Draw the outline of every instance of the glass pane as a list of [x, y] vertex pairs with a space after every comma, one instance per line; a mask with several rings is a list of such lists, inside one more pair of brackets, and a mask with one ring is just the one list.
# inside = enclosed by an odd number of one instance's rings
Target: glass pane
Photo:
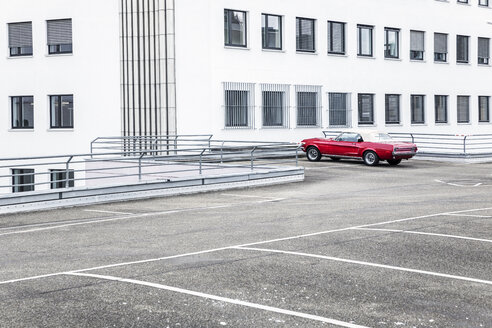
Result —
[[368, 56], [372, 55], [372, 29], [366, 28], [360, 28], [360, 55], [368, 55]]
[[297, 125], [302, 126], [317, 126], [317, 92], [298, 92], [297, 95], [298, 106], [297, 121]]
[[33, 128], [34, 126], [34, 116], [33, 118], [34, 112], [33, 114], [34, 106], [33, 97], [22, 97], [22, 106], [23, 110], [22, 123], [22, 127], [27, 128]]
[[245, 33], [246, 29], [245, 28], [246, 24], [245, 19], [245, 13], [241, 12], [233, 11], [230, 24], [230, 43], [233, 45], [242, 45], [242, 46], [246, 45], [245, 40]]
[[73, 127], [73, 96], [62, 96], [61, 99], [61, 121], [62, 127], [66, 127], [69, 128]]
[[226, 101], [226, 127], [248, 127], [248, 102], [249, 92], [247, 91], [226, 90], [226, 95], [225, 93]]
[[53, 128], [61, 127], [60, 120], [60, 105], [59, 100], [60, 102], [60, 97], [58, 96], [51, 96], [50, 98], [51, 102], [50, 106], [51, 126]]
[[22, 127], [22, 112], [21, 108], [20, 97], [12, 97], [12, 128], [18, 128]]
[[263, 91], [263, 126], [283, 126], [283, 118], [284, 96], [284, 92], [276, 91]]
[[386, 57], [394, 58], [398, 58], [398, 31], [391, 30], [387, 30], [386, 33], [386, 39], [387, 37], [386, 44]]

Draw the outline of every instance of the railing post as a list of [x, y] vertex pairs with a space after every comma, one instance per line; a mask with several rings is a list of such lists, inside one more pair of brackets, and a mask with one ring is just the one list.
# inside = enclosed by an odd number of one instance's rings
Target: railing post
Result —
[[203, 149], [201, 153], [200, 154], [199, 169], [199, 173], [201, 176], [202, 172], [202, 159], [203, 155], [206, 150], [207, 149]]
[[296, 156], [295, 154], [296, 162], [296, 167], [300, 166], [298, 164], [298, 152], [300, 147], [298, 147], [300, 146], [296, 147]]
[[70, 156], [66, 163], [65, 174], [66, 174], [65, 183], [65, 188], [69, 188], [69, 183], [70, 179], [69, 172], [69, 165], [73, 158], [73, 156]]
[[463, 152], [466, 157], [466, 145], [467, 137], [469, 136], [464, 136], [463, 143]]
[[221, 147], [221, 153], [220, 157], [221, 161], [221, 164], [223, 164], [223, 149], [225, 142], [226, 141], [223, 141]]
[[179, 136], [175, 136], [174, 143], [175, 156], [176, 154], [177, 156], [177, 148], [178, 144], [177, 141]]
[[414, 138], [414, 137], [413, 133], [409, 134], [411, 135], [412, 143], [415, 143]]
[[257, 147], [256, 146], [254, 147], [253, 148], [251, 152], [251, 171], [255, 170], [254, 169], [254, 153]]
[[144, 157], [145, 153], [141, 153], [140, 157], [139, 158], [138, 174], [139, 180], [140, 182], [142, 178], [142, 158]]

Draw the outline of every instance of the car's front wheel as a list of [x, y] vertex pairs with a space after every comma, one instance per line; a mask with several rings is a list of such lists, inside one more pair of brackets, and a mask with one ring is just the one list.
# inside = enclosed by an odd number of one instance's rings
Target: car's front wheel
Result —
[[379, 162], [379, 158], [377, 154], [373, 151], [366, 151], [363, 155], [363, 159], [365, 164], [369, 166], [374, 166], [378, 164]]
[[319, 161], [321, 158], [321, 154], [319, 150], [315, 147], [314, 146], [310, 146], [306, 151], [306, 155], [309, 161]]
[[401, 163], [402, 160], [400, 159], [392, 159], [394, 160], [390, 160], [386, 161], [390, 164], [388, 165], [395, 166]]

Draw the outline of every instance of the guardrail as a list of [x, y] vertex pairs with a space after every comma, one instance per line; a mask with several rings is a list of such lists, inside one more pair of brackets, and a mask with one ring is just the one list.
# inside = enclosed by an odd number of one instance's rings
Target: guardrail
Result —
[[167, 149], [159, 150], [154, 148], [132, 151], [79, 154], [17, 158], [8, 158], [0, 159], [0, 199], [6, 195], [21, 192], [25, 193], [43, 190], [79, 188], [80, 187], [88, 188], [109, 185], [113, 186], [135, 184], [152, 181], [168, 181], [206, 175], [253, 171], [279, 165], [298, 166], [298, 157], [300, 149], [297, 144], [287, 143], [271, 143], [219, 140], [213, 141], [207, 138], [207, 146], [193, 148], [189, 145], [182, 148], [173, 149], [171, 154]]
[[[474, 135], [458, 134], [439, 134], [417, 133], [387, 133], [396, 140], [415, 143], [418, 148], [418, 155], [425, 156], [448, 157], [492, 157], [492, 134], [478, 134]], [[343, 131], [323, 131], [325, 138], [335, 137]]]

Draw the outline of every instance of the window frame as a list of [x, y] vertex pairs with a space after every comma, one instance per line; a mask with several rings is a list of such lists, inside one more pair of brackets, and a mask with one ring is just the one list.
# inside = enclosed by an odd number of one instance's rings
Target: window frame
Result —
[[[479, 0], [478, 3], [479, 6], [484, 7], [489, 7], [489, 0], [484, 0]], [[482, 4], [483, 1], [486, 3], [484, 4]]]
[[[307, 53], [316, 53], [316, 45], [317, 47], [316, 40], [316, 19], [304, 17], [296, 17], [296, 47], [296, 52]], [[310, 21], [312, 24], [312, 37], [313, 49], [300, 49], [299, 46], [299, 35], [297, 33], [301, 31], [302, 20], [303, 21]]]
[[[362, 125], [366, 126], [375, 125], [375, 94], [369, 93], [358, 93], [358, 125]], [[362, 97], [367, 97], [365, 96], [369, 96], [371, 100], [371, 121], [362, 121]]]
[[[477, 40], [477, 46], [478, 64], [488, 66], [490, 63], [490, 40], [492, 39], [485, 37], [478, 37]], [[489, 56], [487, 57], [480, 57], [480, 40], [487, 40], [488, 46], [488, 52]]]
[[[352, 127], [351, 116], [352, 111], [351, 106], [351, 93], [343, 92], [328, 92], [328, 125], [330, 128], [337, 127], [343, 127], [348, 128]], [[344, 97], [345, 108], [342, 109], [338, 108], [334, 108], [335, 100], [335, 96]], [[344, 118], [345, 124], [337, 124], [333, 123], [336, 116], [343, 116]]]
[[[283, 16], [279, 15], [272, 14], [262, 13], [262, 49], [273, 50], [282, 50], [283, 48]], [[267, 30], [269, 26], [268, 21], [269, 21], [269, 17], [275, 17], [279, 19], [279, 29], [280, 47], [270, 47], [268, 46], [269, 42], [269, 35], [267, 31]], [[263, 26], [263, 17], [265, 17], [265, 26]], [[267, 46], [264, 45], [266, 44]]]
[[[435, 118], [435, 124], [448, 124], [449, 120], [448, 110], [449, 106], [449, 102], [448, 100], [449, 96], [447, 95], [436, 95], [434, 96]], [[445, 119], [443, 120], [438, 120], [438, 109], [437, 105], [438, 103], [437, 101], [438, 97], [439, 97], [445, 100], [444, 103], [444, 113]]]
[[[400, 59], [400, 32], [401, 30], [397, 28], [385, 27], [384, 29], [385, 33], [384, 54], [385, 59]], [[390, 55], [390, 51], [388, 50], [389, 46], [389, 36], [390, 32], [392, 32], [396, 34], [396, 56]]]
[[[224, 11], [224, 17], [227, 12], [227, 20], [228, 40], [226, 40], [226, 37], [224, 33], [224, 45], [227, 47], [232, 47], [247, 48], [248, 46], [248, 12], [246, 11], [230, 9], [225, 8]], [[236, 12], [244, 14], [244, 44], [237, 44], [231, 43], [231, 32], [230, 34], [232, 24], [231, 19], [232, 15], [235, 11]], [[225, 26], [226, 22], [224, 22]]]
[[[34, 96], [12, 96], [10, 97], [11, 117], [11, 129], [16, 130], [33, 130], [34, 128]], [[24, 101], [23, 103], [24, 98], [32, 98], [33, 105], [32, 112], [32, 125], [25, 127], [24, 126], [16, 127], [14, 125], [14, 101], [17, 97], [21, 106], [22, 119], [23, 118], [24, 112]]]
[[[457, 99], [457, 107], [456, 105], [457, 111], [457, 123], [460, 124], [469, 124], [470, 122], [470, 101], [471, 97], [468, 95], [458, 95], [456, 99]], [[460, 108], [460, 99], [463, 98], [467, 99], [467, 108]], [[464, 110], [462, 109], [466, 110], [466, 114], [467, 118], [466, 120], [460, 120], [460, 110]]]
[[[448, 62], [449, 46], [449, 34], [445, 33], [435, 32], [434, 35], [434, 62], [442, 63], [446, 63]], [[444, 53], [440, 52], [436, 52], [436, 45], [435, 47], [436, 40], [436, 36], [439, 35], [445, 36], [446, 40], [446, 52]], [[444, 55], [444, 58], [442, 59], [438, 59], [437, 55], [439, 54], [440, 55]]]
[[[71, 36], [72, 38], [71, 43], [53, 44], [54, 45], [47, 44], [48, 50], [48, 55], [72, 54], [73, 54], [73, 34], [71, 29]], [[71, 27], [72, 25], [72, 18], [65, 18], [61, 19], [56, 19], [46, 20], [46, 36], [48, 41], [49, 39], [49, 30], [48, 26], [50, 22], [63, 21], [70, 21]], [[70, 46], [69, 50], [62, 50], [63, 45], [64, 46]], [[52, 47], [56, 48], [53, 52]]]
[[[490, 101], [491, 97], [489, 96], [478, 96], [478, 108], [479, 112], [478, 115], [479, 119], [479, 123], [490, 123]], [[488, 118], [484, 119], [482, 117], [481, 99], [485, 98], [486, 100], [486, 112], [487, 117]]]
[[[32, 25], [32, 21], [25, 21], [21, 22], [17, 22], [7, 23], [7, 33], [9, 34], [8, 39], [9, 57], [29, 57], [33, 56], [33, 44]], [[16, 25], [19, 24], [30, 24], [31, 30], [31, 42], [30, 46], [15, 47], [11, 47], [10, 44], [11, 40], [10, 39], [10, 26], [12, 25]], [[25, 53], [23, 53], [23, 49], [27, 49], [29, 51]], [[14, 53], [12, 50], [14, 49], [18, 51]]]
[[[460, 64], [469, 64], [470, 62], [470, 36], [460, 35], [456, 35], [456, 62]], [[460, 59], [458, 55], [459, 51], [459, 39], [462, 38], [465, 40], [466, 40], [466, 48], [464, 53], [466, 54], [466, 59]]]
[[[64, 126], [62, 122], [63, 121], [61, 117], [62, 112], [63, 100], [62, 102], [63, 97], [72, 97], [72, 106], [74, 107], [74, 96], [73, 94], [63, 94], [59, 95], [49, 95], [50, 125], [50, 129], [73, 129], [74, 127], [74, 108], [73, 108], [72, 107], [71, 125], [69, 126]], [[52, 112], [53, 110], [52, 106], [53, 102], [52, 101], [53, 97], [58, 97], [59, 105], [59, 109], [57, 110], [60, 118], [60, 125], [58, 126], [54, 125]]]
[[[422, 94], [412, 94], [410, 97], [410, 102], [411, 113], [410, 111], [411, 117], [411, 124], [425, 124], [425, 112], [426, 106], [425, 99], [426, 101], [426, 96]], [[415, 120], [415, 112], [414, 99], [416, 99], [417, 98], [421, 98], [422, 100], [422, 120]]]
[[[374, 26], [361, 24], [358, 24], [357, 27], [358, 42], [357, 51], [357, 56], [364, 57], [374, 57]], [[363, 54], [362, 51], [362, 29], [366, 29], [370, 31], [370, 41], [369, 39], [370, 45], [370, 54]]]
[[[426, 33], [425, 31], [417, 30], [410, 30], [410, 60], [415, 61], [425, 61], [426, 45], [425, 41]], [[413, 50], [412, 47], [412, 33], [419, 33], [423, 35], [423, 49], [422, 51], [418, 50]], [[421, 58], [419, 58], [415, 56], [412, 56], [416, 53], [419, 53], [421, 56]]]
[[[345, 55], [346, 53], [346, 24], [345, 22], [333, 21], [327, 21], [328, 41], [328, 54]], [[333, 24], [340, 24], [342, 27], [342, 40], [341, 38], [342, 46], [342, 52], [333, 51]]]
[[[35, 190], [35, 176], [36, 174], [34, 169], [26, 168], [18, 169], [20, 168], [11, 168], [12, 184], [12, 193], [29, 192]], [[16, 183], [16, 178], [20, 178], [19, 183]], [[29, 178], [32, 178], [32, 181], [24, 181]]]
[[[399, 94], [385, 94], [385, 124], [388, 125], [397, 125], [401, 124], [401, 95]], [[390, 121], [389, 118], [389, 109], [390, 111], [389, 105], [389, 101], [391, 97], [397, 97], [398, 101], [397, 112], [397, 121]]]

